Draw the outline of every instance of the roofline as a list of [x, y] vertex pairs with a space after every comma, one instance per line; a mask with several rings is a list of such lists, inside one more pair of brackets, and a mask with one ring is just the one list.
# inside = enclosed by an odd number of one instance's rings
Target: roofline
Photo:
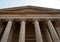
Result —
[[[40, 11], [42, 11], [42, 13], [49, 13], [49, 14], [51, 13], [52, 14], [54, 13], [54, 14], [60, 14], [60, 10], [57, 9], [47, 8], [46, 7], [38, 7], [38, 6], [20, 6], [20, 7], [12, 7], [12, 8], [0, 9], [0, 14], [8, 13], [8, 14], [12, 12], [12, 13], [17, 13], [18, 12], [19, 13], [18, 11], [20, 11], [21, 12], [22, 10], [27, 10], [28, 8], [29, 10], [36, 10], [34, 11], [34, 14], [36, 11], [39, 11], [37, 13], [40, 13]], [[30, 11], [30, 14], [32, 11]], [[14, 12], [15, 11], [15, 12]], [[16, 12], [17, 11], [17, 12]]]
[[21, 6], [15, 7], [8, 8], [0, 9], [1, 10], [12, 10], [10, 9], [14, 10], [16, 8], [20, 8], [31, 7], [38, 8], [38, 9], [42, 8], [47, 10], [51, 10], [60, 11], [60, 9], [56, 9], [44, 7], [36, 6], [29, 5], [25, 6]]

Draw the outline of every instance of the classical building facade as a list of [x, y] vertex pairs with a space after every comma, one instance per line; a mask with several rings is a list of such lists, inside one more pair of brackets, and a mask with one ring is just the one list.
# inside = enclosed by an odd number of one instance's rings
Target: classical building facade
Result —
[[4, 9], [0, 9], [0, 42], [60, 42], [60, 10], [47, 8], [42, 7], [30, 6], [24, 6], [20, 7], [17, 7]]

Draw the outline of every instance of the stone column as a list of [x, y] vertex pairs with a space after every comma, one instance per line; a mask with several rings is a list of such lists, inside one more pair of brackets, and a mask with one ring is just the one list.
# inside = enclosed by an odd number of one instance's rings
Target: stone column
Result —
[[48, 29], [47, 28], [45, 29], [46, 37], [48, 42], [53, 42], [50, 34]]
[[58, 34], [58, 35], [60, 39], [60, 28], [56, 28], [56, 30]]
[[7, 42], [8, 41], [8, 37], [12, 26], [12, 21], [8, 21], [7, 25], [4, 32], [2, 37], [1, 42]]
[[58, 22], [55, 22], [54, 26], [55, 24], [55, 28], [58, 34], [58, 35], [60, 39], [60, 21], [56, 21]]
[[48, 28], [49, 30], [51, 35], [54, 42], [60, 42], [59, 38], [52, 24], [50, 20], [47, 22]]
[[19, 37], [19, 42], [25, 42], [25, 21], [23, 21], [25, 20], [21, 21], [21, 25]]
[[36, 41], [39, 42], [43, 42], [41, 32], [39, 25], [39, 23], [36, 19], [34, 23], [35, 27], [36, 37]]
[[13, 38], [14, 34], [13, 36], [15, 27], [15, 22], [13, 22], [9, 35], [8, 40], [7, 42], [12, 42]]

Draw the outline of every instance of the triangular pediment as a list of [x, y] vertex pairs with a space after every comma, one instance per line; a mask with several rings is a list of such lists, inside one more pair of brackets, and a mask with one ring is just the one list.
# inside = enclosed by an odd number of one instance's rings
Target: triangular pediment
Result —
[[34, 6], [22, 6], [20, 7], [16, 7], [3, 9], [0, 9], [0, 14], [6, 13], [10, 14], [9, 13], [13, 14], [11, 13], [15, 14], [15, 13], [19, 14], [17, 13], [21, 14], [19, 13], [26, 14], [24, 13], [29, 14], [35, 13], [33, 14], [37, 13], [35, 14], [38, 14], [42, 13], [40, 14], [48, 13], [46, 14], [50, 13], [48, 14], [54, 14], [52, 13], [57, 14], [55, 13], [59, 14], [60, 12], [60, 10], [56, 9], [47, 8]]

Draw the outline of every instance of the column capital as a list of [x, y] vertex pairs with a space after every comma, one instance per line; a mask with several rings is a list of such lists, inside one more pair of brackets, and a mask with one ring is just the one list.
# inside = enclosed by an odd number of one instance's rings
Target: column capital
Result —
[[35, 18], [31, 20], [35, 21], [38, 20], [39, 21], [41, 19], [35, 19]]
[[20, 21], [24, 23], [25, 21], [26, 20], [22, 20]]
[[35, 22], [36, 21], [40, 21], [38, 19], [34, 19], [33, 22], [34, 24]]

